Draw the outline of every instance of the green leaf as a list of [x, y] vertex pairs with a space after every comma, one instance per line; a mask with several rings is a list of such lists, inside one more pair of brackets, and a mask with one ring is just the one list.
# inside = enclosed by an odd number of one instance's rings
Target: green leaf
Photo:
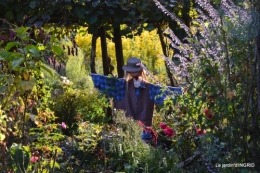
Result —
[[0, 86], [0, 93], [5, 93], [6, 89], [7, 91], [7, 86]]
[[8, 11], [5, 13], [5, 17], [9, 20], [12, 20], [14, 17], [12, 11]]
[[33, 89], [33, 87], [34, 87], [36, 83], [35, 79], [33, 79], [29, 81], [21, 81], [20, 83], [21, 87], [23, 90], [24, 91]]
[[35, 49], [39, 50], [37, 46], [32, 45], [28, 45], [24, 48], [28, 51], [31, 49]]
[[23, 38], [27, 33], [28, 35], [27, 31], [31, 28], [27, 27], [20, 27], [17, 29], [12, 30], [15, 32], [18, 37]]
[[35, 56], [39, 57], [40, 56], [40, 52], [37, 47], [35, 48], [29, 49], [29, 53], [30, 52]]
[[54, 75], [52, 70], [47, 66], [43, 64], [39, 65], [39, 67], [42, 68], [40, 69], [45, 71], [52, 76], [51, 77], [55, 76]]
[[30, 3], [30, 7], [34, 9], [36, 5], [36, 1], [31, 1]]
[[57, 55], [61, 55], [62, 51], [62, 48], [58, 46], [55, 46], [55, 45], [51, 47], [52, 51]]
[[9, 61], [13, 59], [11, 59], [13, 53], [4, 51], [2, 52], [0, 52], [0, 60], [5, 60]]
[[5, 51], [8, 51], [15, 46], [20, 45], [20, 43], [18, 42], [8, 42], [6, 48], [5, 46]]
[[56, 161], [55, 164], [53, 160], [51, 160], [50, 163], [50, 167], [53, 168], [53, 166], [56, 168], [60, 169], [60, 166]]
[[24, 63], [24, 58], [21, 58], [13, 60], [12, 65], [13, 70], [14, 69], [18, 67], [23, 61]]
[[26, 153], [30, 153], [31, 152], [29, 144], [28, 146], [23, 146], [23, 148]]

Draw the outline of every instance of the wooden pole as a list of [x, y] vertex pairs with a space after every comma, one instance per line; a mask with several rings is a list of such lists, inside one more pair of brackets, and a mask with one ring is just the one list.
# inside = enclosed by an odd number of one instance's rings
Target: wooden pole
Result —
[[124, 72], [122, 68], [123, 64], [124, 66], [123, 54], [122, 43], [120, 30], [120, 26], [119, 24], [115, 26], [114, 27], [114, 38], [115, 46], [116, 56], [117, 66], [118, 76], [119, 78], [123, 78], [124, 74]]

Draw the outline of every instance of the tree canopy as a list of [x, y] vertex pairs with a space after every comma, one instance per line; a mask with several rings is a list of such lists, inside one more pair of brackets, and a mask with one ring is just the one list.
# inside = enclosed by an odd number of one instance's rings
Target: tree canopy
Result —
[[[79, 25], [88, 26], [88, 33], [94, 33], [98, 27], [108, 24], [130, 24], [128, 30], [136, 29], [140, 24], [157, 22], [162, 20], [165, 16], [155, 5], [153, 1], [149, 0], [142, 1], [136, 0], [76, 0], [46, 0], [42, 1], [30, 0], [4, 0], [0, 2], [0, 8], [5, 10], [0, 11], [0, 16], [10, 22], [15, 23], [18, 25], [24, 24], [28, 26], [33, 25], [42, 26], [47, 23], [54, 23], [58, 25]], [[173, 0], [163, 2], [163, 5], [167, 7], [171, 11], [173, 10], [177, 3]], [[152, 25], [145, 25], [147, 29], [151, 29]]]

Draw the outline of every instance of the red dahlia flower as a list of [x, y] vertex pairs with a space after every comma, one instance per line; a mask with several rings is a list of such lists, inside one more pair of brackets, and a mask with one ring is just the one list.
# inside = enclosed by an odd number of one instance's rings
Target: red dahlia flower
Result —
[[160, 128], [162, 129], [164, 129], [168, 126], [162, 122], [160, 122]]
[[175, 131], [169, 127], [165, 127], [167, 128], [164, 128], [164, 134], [170, 137], [174, 136], [175, 135]]

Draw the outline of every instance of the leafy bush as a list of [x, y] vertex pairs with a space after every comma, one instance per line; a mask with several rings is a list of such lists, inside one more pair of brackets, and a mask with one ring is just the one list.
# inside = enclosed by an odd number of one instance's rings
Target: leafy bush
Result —
[[179, 170], [175, 165], [178, 160], [177, 153], [173, 150], [166, 150], [159, 146], [155, 147], [150, 144], [151, 143], [140, 138], [144, 129], [139, 123], [131, 118], [125, 116], [125, 112], [120, 110], [115, 110], [114, 124], [104, 129], [103, 133], [102, 146], [104, 158], [106, 164], [104, 168], [115, 171], [136, 172], [173, 172]]
[[[44, 64], [45, 59], [45, 55], [50, 54], [57, 57], [61, 56], [61, 48], [57, 46], [54, 37], [49, 38], [53, 44], [47, 44], [43, 46], [39, 44], [35, 44], [34, 40], [30, 38], [30, 27], [19, 27], [6, 23], [13, 37], [7, 42], [1, 41], [0, 48], [1, 73], [0, 78], [0, 90], [1, 98], [0, 96], [1, 112], [1, 129], [0, 133], [1, 139], [1, 147], [2, 151], [1, 158], [6, 158], [1, 160], [1, 170], [5, 171], [7, 167], [14, 170], [24, 172], [27, 168], [30, 169], [27, 158], [30, 154], [28, 155], [29, 150], [27, 146], [32, 142], [29, 133], [29, 129], [35, 126], [53, 122], [55, 120], [55, 116], [49, 112], [48, 105], [48, 99], [50, 96], [49, 88], [43, 84], [43, 71], [51, 73]], [[27, 164], [22, 167], [22, 161]], [[24, 161], [19, 159], [24, 157]]]
[[69, 134], [73, 133], [74, 132], [72, 131], [77, 129], [77, 122], [80, 121], [88, 121], [92, 122], [101, 123], [107, 121], [105, 108], [109, 107], [108, 99], [103, 95], [96, 91], [91, 92], [87, 93], [87, 91], [82, 90], [74, 89], [70, 86], [65, 84], [63, 85], [67, 85], [63, 88], [63, 94], [59, 95], [58, 96], [53, 98], [54, 103], [51, 109], [55, 112], [55, 114], [58, 118], [59, 123], [60, 122], [64, 122], [68, 125], [69, 129], [65, 132]]
[[61, 164], [64, 169], [63, 171], [72, 172], [77, 172], [85, 170], [102, 170], [103, 164], [103, 160], [99, 161], [100, 159], [100, 155], [98, 148], [99, 141], [102, 139], [101, 134], [103, 127], [102, 125], [94, 124], [93, 124], [88, 121], [80, 121], [82, 122], [78, 122], [78, 124], [77, 135], [74, 135], [61, 142], [61, 147], [64, 153], [64, 156], [62, 160], [61, 159], [62, 164]]

